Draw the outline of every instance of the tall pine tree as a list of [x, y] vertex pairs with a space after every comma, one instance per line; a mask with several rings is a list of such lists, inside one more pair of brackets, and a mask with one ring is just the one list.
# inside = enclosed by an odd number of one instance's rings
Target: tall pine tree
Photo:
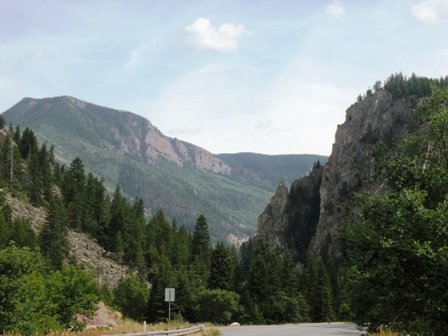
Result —
[[66, 225], [67, 221], [67, 215], [62, 203], [56, 196], [50, 201], [47, 219], [40, 234], [40, 245], [42, 254], [49, 259], [50, 263], [54, 268], [59, 269], [62, 267], [64, 259], [68, 256], [68, 250], [67, 229]]

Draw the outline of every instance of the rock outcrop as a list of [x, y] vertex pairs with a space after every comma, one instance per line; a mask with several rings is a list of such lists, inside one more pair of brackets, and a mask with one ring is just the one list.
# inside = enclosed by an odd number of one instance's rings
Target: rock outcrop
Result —
[[[340, 257], [340, 248], [336, 237], [338, 229], [348, 223], [358, 222], [358, 210], [355, 198], [356, 192], [380, 190], [383, 182], [378, 173], [377, 151], [381, 148], [389, 152], [397, 150], [397, 145], [419, 121], [416, 111], [417, 99], [393, 99], [391, 94], [383, 90], [378, 90], [375, 94], [369, 95], [362, 100], [354, 104], [347, 110], [345, 122], [338, 126], [331, 155], [325, 165], [317, 169], [308, 176], [294, 182], [288, 196], [288, 201], [282, 213], [276, 198], [266, 209], [277, 209], [272, 219], [266, 214], [261, 214], [259, 222], [259, 232], [272, 232], [272, 243], [277, 244], [287, 232], [287, 244], [296, 254], [296, 261], [303, 262], [308, 251], [325, 256]], [[279, 225], [279, 218], [283, 219]]]
[[285, 222], [284, 218], [286, 205], [288, 196], [288, 189], [284, 184], [280, 184], [270, 202], [258, 219], [258, 234], [266, 236], [271, 246], [276, 247], [285, 246], [284, 236], [285, 238]]
[[[72, 231], [69, 231], [67, 236], [70, 246], [70, 253], [75, 259], [77, 264], [87, 271], [102, 285], [107, 285], [110, 287], [116, 287], [121, 278], [125, 277], [128, 273], [128, 267], [117, 263], [106, 250], [101, 247], [97, 242], [89, 237], [85, 234]], [[34, 231], [38, 233], [45, 222], [47, 214], [46, 210], [41, 207], [35, 207], [14, 197], [0, 189], [0, 193], [4, 194], [6, 204], [12, 209], [12, 219], [23, 218], [29, 220]]]
[[[51, 111], [53, 125], [47, 125], [51, 128], [58, 124], [70, 125], [67, 129], [78, 137], [86, 139], [94, 139], [105, 149], [139, 159], [149, 165], [155, 165], [161, 159], [172, 162], [181, 167], [190, 164], [202, 169], [208, 170], [219, 174], [230, 175], [231, 168], [223, 161], [205, 149], [183, 141], [165, 136], [148, 120], [132, 113], [108, 108], [89, 103], [70, 96], [37, 99], [33, 98], [24, 98], [4, 114], [18, 121], [29, 113], [33, 114], [33, 119]], [[88, 129], [82, 126], [89, 125]], [[106, 124], [108, 129], [103, 129]]]
[[32, 229], [36, 232], [38, 232], [44, 223], [46, 219], [47, 213], [45, 209], [41, 207], [35, 207], [12, 196], [6, 192], [5, 197], [6, 204], [11, 208], [12, 212], [12, 218], [14, 219], [19, 218], [23, 218], [29, 221], [31, 224]]
[[117, 263], [111, 257], [98, 243], [87, 236], [87, 234], [70, 231], [68, 237], [71, 248], [70, 249], [71, 254], [75, 257], [77, 264], [81, 266], [93, 276], [97, 280], [99, 284], [111, 287], [116, 287], [119, 281], [128, 274], [128, 267]]
[[332, 153], [323, 171], [322, 183], [320, 187], [320, 216], [316, 232], [311, 242], [310, 249], [317, 254], [327, 253], [331, 249], [331, 255], [338, 256], [340, 250], [335, 240], [338, 229], [347, 223], [353, 223], [358, 221], [358, 211], [355, 198], [356, 192], [379, 189], [383, 181], [376, 175], [377, 165], [375, 152], [380, 144], [390, 151], [396, 150], [396, 143], [407, 135], [408, 127], [415, 115], [415, 102], [408, 102], [404, 100], [393, 100], [392, 95], [382, 89], [353, 105], [347, 110], [345, 122], [337, 128]]

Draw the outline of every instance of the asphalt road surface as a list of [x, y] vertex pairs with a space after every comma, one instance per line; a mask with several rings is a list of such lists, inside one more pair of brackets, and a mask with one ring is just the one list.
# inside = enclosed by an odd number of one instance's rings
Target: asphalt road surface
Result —
[[359, 336], [363, 333], [357, 329], [353, 324], [337, 322], [338, 323], [307, 323], [297, 324], [275, 325], [248, 326], [230, 327], [222, 327], [216, 328], [222, 332], [222, 336], [303, 336], [355, 336]]

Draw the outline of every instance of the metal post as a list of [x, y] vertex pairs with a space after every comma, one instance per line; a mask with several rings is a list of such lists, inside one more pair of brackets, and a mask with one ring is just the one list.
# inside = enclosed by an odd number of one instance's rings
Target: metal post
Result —
[[146, 332], [147, 328], [146, 321], [143, 321], [143, 326], [144, 330], [142, 331]]
[[168, 329], [170, 329], [170, 325], [171, 315], [171, 301], [169, 301], [169, 316], [168, 325]]

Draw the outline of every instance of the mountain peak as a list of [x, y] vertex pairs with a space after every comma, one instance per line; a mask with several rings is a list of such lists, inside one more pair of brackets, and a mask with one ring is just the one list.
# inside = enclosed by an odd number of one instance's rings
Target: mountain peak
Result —
[[[129, 156], [152, 166], [158, 164], [160, 160], [166, 160], [182, 167], [187, 164], [219, 174], [230, 175], [231, 168], [223, 161], [205, 149], [183, 141], [166, 136], [146, 119], [130, 112], [113, 109], [90, 103], [71, 96], [58, 96], [45, 98], [24, 98], [17, 104], [5, 112], [5, 116], [10, 122], [32, 127], [38, 133], [58, 132], [58, 138], [75, 138], [77, 142], [90, 147], [98, 147]], [[73, 158], [64, 158], [65, 162]]]

